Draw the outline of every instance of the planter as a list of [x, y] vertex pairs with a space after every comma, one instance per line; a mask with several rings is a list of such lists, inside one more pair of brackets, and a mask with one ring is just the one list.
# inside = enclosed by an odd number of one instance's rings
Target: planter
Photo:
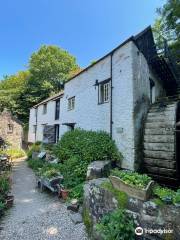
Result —
[[122, 191], [126, 193], [128, 195], [135, 198], [145, 201], [149, 199], [151, 195], [152, 191], [152, 187], [154, 183], [154, 181], [150, 181], [145, 189], [140, 189], [135, 186], [130, 186], [132, 185], [127, 184], [118, 177], [114, 176], [109, 176], [110, 180], [114, 188], [120, 191]]
[[65, 189], [61, 189], [61, 195], [64, 201], [65, 200], [67, 199], [69, 194], [69, 190]]
[[6, 207], [9, 208], [13, 206], [14, 198], [14, 196], [13, 195], [9, 195], [8, 197], [7, 195], [6, 202]]
[[61, 182], [63, 178], [63, 176], [61, 175], [50, 179], [42, 177], [38, 177], [37, 175], [37, 185], [41, 190], [41, 192], [44, 188], [45, 187], [52, 191], [53, 192], [58, 192], [59, 188], [58, 187]]

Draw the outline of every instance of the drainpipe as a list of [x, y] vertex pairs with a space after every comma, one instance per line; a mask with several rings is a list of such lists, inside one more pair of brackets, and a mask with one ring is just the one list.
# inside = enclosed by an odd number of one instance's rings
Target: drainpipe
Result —
[[115, 52], [112, 52], [110, 56], [110, 136], [112, 140], [112, 126], [113, 122], [112, 115], [112, 107], [113, 103], [112, 94], [113, 90], [112, 92], [113, 88], [112, 77], [112, 61], [113, 53]]
[[35, 113], [36, 122], [35, 135], [35, 141], [36, 143], [37, 131], [37, 114], [38, 108], [35, 108], [36, 114]]

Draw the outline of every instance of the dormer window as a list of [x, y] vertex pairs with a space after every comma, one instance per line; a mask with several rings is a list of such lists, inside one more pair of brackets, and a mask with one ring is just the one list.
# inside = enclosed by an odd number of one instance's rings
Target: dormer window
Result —
[[43, 104], [43, 114], [46, 114], [47, 112], [47, 104]]

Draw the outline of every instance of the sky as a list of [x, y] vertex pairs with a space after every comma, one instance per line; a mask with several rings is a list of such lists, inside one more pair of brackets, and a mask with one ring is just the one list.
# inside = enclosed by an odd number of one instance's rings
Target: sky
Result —
[[138, 33], [148, 26], [153, 24], [156, 17], [156, 8], [163, 5], [164, 0], [0, 0], [0, 80], [5, 75], [15, 74], [17, 71], [27, 69], [29, 59], [32, 53], [38, 50], [42, 44], [51, 45], [56, 45], [66, 50], [77, 58], [77, 63], [82, 67], [85, 67], [93, 61], [103, 56], [129, 37]]

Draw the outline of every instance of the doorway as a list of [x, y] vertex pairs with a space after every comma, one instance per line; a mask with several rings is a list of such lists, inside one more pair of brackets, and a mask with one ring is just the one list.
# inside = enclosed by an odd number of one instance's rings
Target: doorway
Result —
[[151, 78], [150, 81], [150, 100], [152, 105], [154, 103], [156, 99], [155, 90], [155, 84], [153, 80]]

